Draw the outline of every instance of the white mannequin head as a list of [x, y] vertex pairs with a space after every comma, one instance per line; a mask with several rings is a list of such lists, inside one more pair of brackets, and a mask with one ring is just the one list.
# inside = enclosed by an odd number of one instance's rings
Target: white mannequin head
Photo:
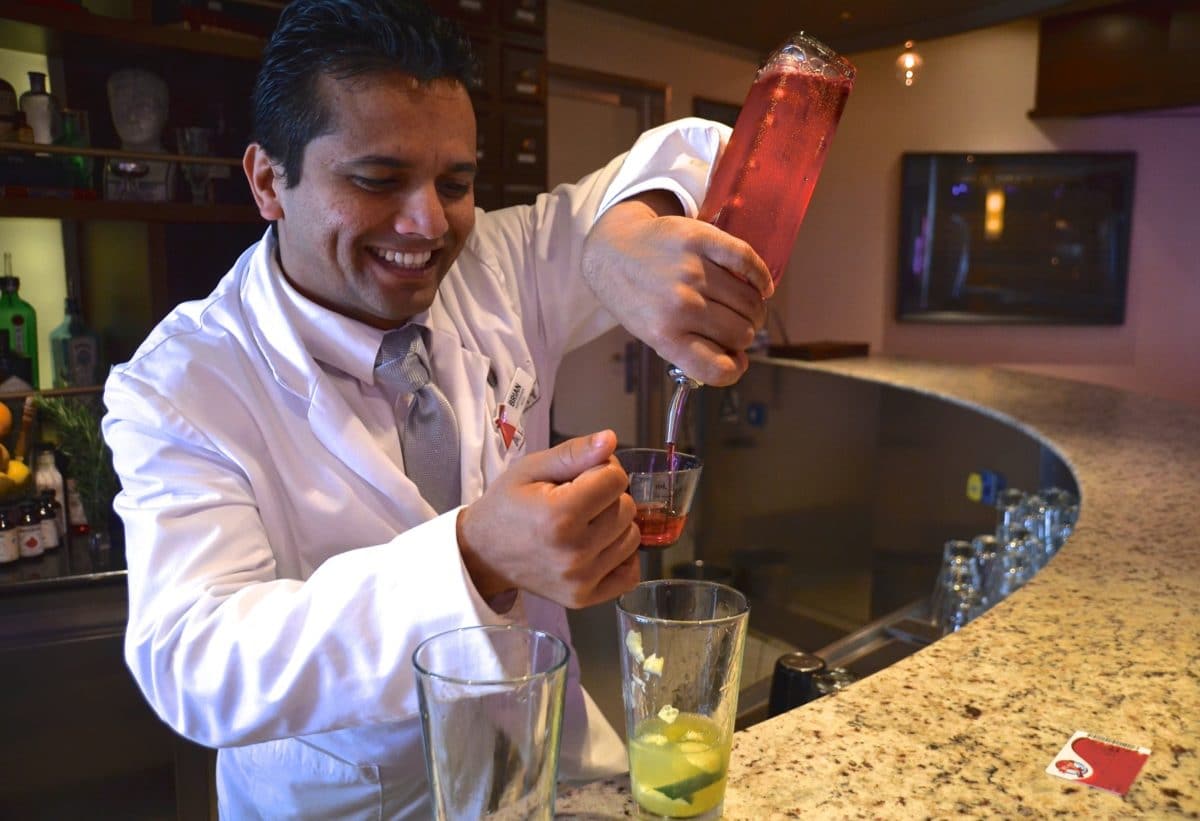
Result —
[[107, 82], [107, 90], [113, 123], [125, 150], [151, 151], [158, 152], [164, 151], [161, 140], [162, 131], [168, 117], [168, 90], [165, 81], [153, 73], [140, 69], [123, 69], [112, 73]]

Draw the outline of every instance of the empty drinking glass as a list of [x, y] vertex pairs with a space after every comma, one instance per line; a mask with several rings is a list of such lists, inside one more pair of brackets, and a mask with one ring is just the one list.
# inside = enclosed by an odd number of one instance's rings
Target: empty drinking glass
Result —
[[984, 603], [983, 594], [976, 588], [961, 586], [954, 590], [953, 594], [948, 598], [944, 607], [940, 625], [943, 634], [955, 632], [964, 627], [984, 610]]
[[996, 571], [1001, 546], [996, 537], [990, 534], [981, 534], [972, 539], [971, 543], [975, 553], [980, 579], [980, 589], [984, 594], [983, 607], [989, 607], [994, 603], [987, 599], [986, 594], [989, 584], [991, 574]]
[[549, 820], [553, 817], [568, 654], [565, 643], [549, 633], [519, 626], [484, 626], [459, 629], [436, 635], [420, 644], [413, 655], [419, 696], [426, 762], [436, 819], [478, 819]]
[[1014, 488], [1009, 488], [1000, 492], [996, 499], [997, 519], [996, 537], [1002, 545], [1009, 540], [1009, 529], [1015, 526], [1023, 525], [1024, 509], [1026, 494], [1021, 490]]
[[1033, 562], [1032, 556], [1041, 546], [1022, 525], [1011, 528], [1011, 538], [1001, 545], [995, 565], [989, 575], [989, 585], [984, 591], [984, 597], [990, 605], [995, 605], [1027, 582], [1036, 572]]
[[1039, 495], [1045, 500], [1046, 512], [1041, 536], [1045, 545], [1047, 556], [1051, 556], [1058, 551], [1072, 531], [1078, 515], [1078, 499], [1075, 494], [1062, 488], [1053, 487], [1040, 491]]
[[944, 545], [942, 566], [931, 599], [930, 610], [931, 622], [946, 632], [957, 630], [982, 610], [981, 579], [975, 549], [971, 542], [963, 540], [949, 540]]

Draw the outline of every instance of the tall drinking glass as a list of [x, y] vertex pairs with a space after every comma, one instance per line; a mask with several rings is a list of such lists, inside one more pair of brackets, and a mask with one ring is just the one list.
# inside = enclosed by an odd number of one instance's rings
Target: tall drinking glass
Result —
[[431, 637], [418, 646], [413, 656], [420, 704], [426, 763], [436, 818], [440, 821], [549, 819], [553, 817], [568, 654], [565, 642], [548, 633], [518, 626], [484, 626], [454, 630]]
[[641, 819], [715, 819], [721, 817], [748, 618], [748, 605], [745, 596], [733, 588], [710, 582], [686, 580], [658, 580], [643, 583], [619, 598], [617, 607], [631, 783]]

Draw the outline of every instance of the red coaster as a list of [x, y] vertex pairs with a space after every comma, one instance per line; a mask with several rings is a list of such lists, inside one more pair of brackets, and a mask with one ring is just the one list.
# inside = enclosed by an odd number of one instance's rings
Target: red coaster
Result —
[[1068, 780], [1075, 781], [1123, 796], [1127, 793], [1152, 751], [1148, 748], [1130, 745], [1105, 737], [1078, 731], [1069, 740], [1046, 769], [1048, 774]]

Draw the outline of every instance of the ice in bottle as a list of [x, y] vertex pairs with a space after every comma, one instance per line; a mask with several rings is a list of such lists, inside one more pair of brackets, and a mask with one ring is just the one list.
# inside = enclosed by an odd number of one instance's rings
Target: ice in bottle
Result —
[[741, 109], [728, 145], [719, 161], [698, 217], [749, 243], [763, 259], [776, 283], [780, 281], [855, 78], [855, 69], [847, 60], [804, 32], [797, 33], [770, 55], [758, 72]]

